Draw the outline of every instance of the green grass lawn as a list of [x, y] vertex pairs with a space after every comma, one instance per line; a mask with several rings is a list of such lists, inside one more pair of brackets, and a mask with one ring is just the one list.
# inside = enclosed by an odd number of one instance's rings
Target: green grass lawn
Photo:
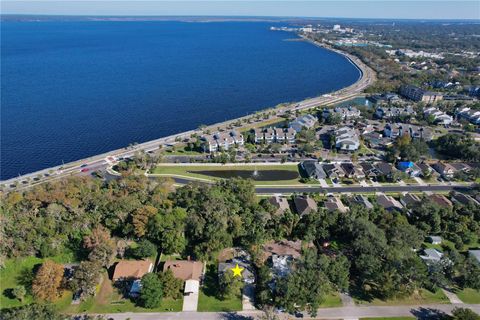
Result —
[[228, 299], [221, 299], [216, 296], [216, 294], [218, 291], [218, 281], [216, 265], [212, 264], [207, 266], [207, 271], [205, 275], [204, 283], [200, 291], [197, 311], [210, 312], [223, 312], [238, 311], [242, 310], [242, 303], [240, 291], [239, 295]]
[[403, 179], [404, 182], [408, 184], [418, 184], [416, 180], [413, 178], [406, 178], [408, 179]]
[[119, 291], [118, 289], [113, 286], [111, 281], [105, 272], [104, 278], [95, 297], [91, 297], [78, 305], [69, 305], [61, 311], [68, 313], [112, 313], [135, 312], [166, 312], [170, 311], [177, 312], [182, 310], [183, 299], [179, 299], [175, 300], [170, 298], [163, 298], [160, 307], [149, 309], [136, 306], [134, 301], [124, 297]]
[[430, 304], [448, 304], [449, 300], [448, 299], [443, 292], [439, 289], [435, 292], [431, 292], [425, 289], [420, 289], [418, 293], [415, 293], [410, 296], [386, 300], [374, 299], [372, 301], [368, 301], [357, 299], [355, 299], [355, 302], [361, 305], [375, 305], [379, 306], [400, 305], [407, 305]]
[[85, 302], [79, 305], [78, 310], [79, 312], [96, 313], [113, 313], [136, 312], [178, 312], [182, 310], [183, 300], [181, 299], [176, 300], [169, 298], [164, 298], [161, 303], [160, 307], [151, 309], [139, 307], [135, 305], [135, 303], [130, 300], [121, 298], [117, 300], [111, 301], [106, 304], [101, 304], [95, 301], [95, 298], [90, 298]]
[[187, 150], [184, 149], [184, 148], [180, 148], [178, 149], [174, 149], [176, 150], [169, 149], [165, 151], [164, 155], [202, 155], [202, 153], [197, 151]]
[[[0, 286], [1, 290], [0, 299], [0, 308], [7, 308], [19, 306], [26, 304], [32, 303], [34, 299], [29, 292], [29, 288], [33, 279], [34, 271], [35, 268], [43, 263], [46, 259], [34, 257], [24, 257], [26, 258], [8, 259], [5, 261], [5, 265], [0, 271]], [[16, 299], [10, 296], [11, 289], [19, 285], [23, 285], [27, 290], [27, 294], [23, 302], [23, 303]], [[60, 263], [65, 263], [74, 261], [74, 257], [72, 253], [67, 253], [49, 258], [54, 261]], [[54, 303], [62, 305], [66, 303], [65, 301], [69, 299], [71, 300], [71, 294], [66, 293], [57, 301]]]
[[342, 302], [340, 297], [338, 293], [335, 293], [331, 294], [326, 297], [324, 302], [320, 304], [320, 308], [339, 307], [343, 306], [342, 305]]
[[465, 303], [472, 304], [480, 304], [480, 290], [471, 289], [469, 288], [465, 288], [464, 290], [458, 291], [455, 292], [460, 299], [461, 300]]
[[[208, 166], [210, 165], [203, 166], [193, 165], [171, 166], [159, 165], [150, 172], [156, 174], [164, 175], [166, 174], [191, 177], [213, 181], [222, 179], [194, 172], [196, 171], [202, 171], [209, 170], [207, 171], [246, 170], [256, 170], [260, 172], [264, 170], [283, 170], [298, 173], [298, 166], [290, 164], [279, 164], [277, 165], [257, 165], [259, 166], [251, 165], [216, 165]], [[255, 185], [277, 185], [281, 184], [290, 185], [301, 185], [300, 178], [300, 174], [299, 177], [295, 179], [274, 181], [255, 181]]]

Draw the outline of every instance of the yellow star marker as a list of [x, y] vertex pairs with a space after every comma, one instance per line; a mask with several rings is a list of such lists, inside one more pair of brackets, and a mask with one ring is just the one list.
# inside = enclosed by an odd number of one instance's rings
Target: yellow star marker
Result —
[[242, 277], [242, 276], [241, 272], [245, 269], [239, 267], [239, 266], [240, 265], [236, 264], [235, 268], [231, 268], [234, 277], [237, 276]]

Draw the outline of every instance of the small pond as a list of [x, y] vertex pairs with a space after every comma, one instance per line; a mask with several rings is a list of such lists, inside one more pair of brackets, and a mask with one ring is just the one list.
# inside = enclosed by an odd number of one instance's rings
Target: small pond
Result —
[[256, 172], [256, 174], [254, 170], [208, 170], [200, 171], [194, 170], [196, 171], [187, 171], [190, 173], [200, 174], [214, 177], [219, 178], [232, 178], [237, 177], [244, 178], [248, 178], [252, 179], [256, 181], [272, 181], [291, 180], [299, 178], [298, 172], [285, 170], [260, 170]]
[[358, 105], [369, 107], [372, 107], [373, 105], [373, 104], [368, 98], [364, 97], [357, 97], [355, 98], [335, 104], [335, 106], [341, 107], [345, 106]]

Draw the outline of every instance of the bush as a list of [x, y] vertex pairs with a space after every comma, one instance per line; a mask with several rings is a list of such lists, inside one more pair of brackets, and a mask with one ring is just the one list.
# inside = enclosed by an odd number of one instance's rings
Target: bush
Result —
[[452, 312], [453, 318], [455, 320], [480, 320], [480, 316], [474, 312], [470, 309], [464, 308], [460, 308], [456, 307]]
[[159, 277], [162, 283], [162, 285], [164, 297], [169, 297], [175, 299], [180, 299], [182, 295], [183, 283], [183, 281], [174, 277], [173, 273], [170, 269], [165, 272], [160, 274]]
[[131, 249], [131, 256], [135, 258], [140, 259], [151, 257], [157, 253], [157, 247], [151, 242], [147, 240], [141, 240], [136, 248]]
[[162, 283], [157, 274], [153, 273], [148, 273], [142, 277], [141, 281], [142, 287], [140, 295], [140, 302], [143, 307], [148, 308], [155, 308], [160, 306], [162, 300], [163, 292], [162, 287]]

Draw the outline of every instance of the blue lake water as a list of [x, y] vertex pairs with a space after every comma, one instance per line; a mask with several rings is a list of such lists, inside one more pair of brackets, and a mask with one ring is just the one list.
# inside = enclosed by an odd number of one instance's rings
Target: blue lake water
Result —
[[184, 22], [149, 21], [73, 21], [17, 22], [2, 22], [1, 35], [1, 131], [0, 178], [4, 179], [37, 170], [123, 147], [134, 142], [142, 142], [247, 114], [283, 102], [299, 100], [345, 87], [359, 79], [359, 71], [342, 56], [301, 41], [284, 41], [295, 36], [290, 33], [270, 31], [271, 23], [249, 22], [188, 23]]

